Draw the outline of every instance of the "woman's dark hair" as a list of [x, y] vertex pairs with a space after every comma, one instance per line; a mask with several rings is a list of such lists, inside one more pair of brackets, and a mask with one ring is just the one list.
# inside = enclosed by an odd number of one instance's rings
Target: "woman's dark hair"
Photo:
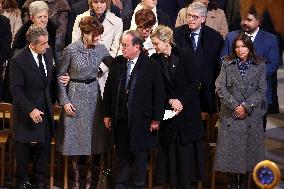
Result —
[[154, 26], [156, 22], [156, 17], [152, 10], [148, 9], [142, 9], [138, 10], [135, 14], [135, 22], [137, 26], [138, 27], [145, 28], [149, 28]]
[[8, 9], [9, 11], [12, 10], [18, 10], [18, 8], [17, 4], [15, 0], [2, 0], [1, 3], [3, 9]]
[[208, 11], [215, 10], [219, 9], [218, 8], [218, 3], [214, 1], [210, 0], [208, 6]]
[[232, 52], [231, 56], [234, 58], [238, 58], [235, 50], [236, 46], [236, 42], [239, 40], [242, 41], [245, 46], [249, 49], [249, 53], [248, 58], [252, 60], [256, 60], [257, 58], [255, 51], [255, 50], [252, 40], [251, 42], [251, 38], [248, 35], [243, 32], [240, 32], [235, 38], [233, 41], [232, 46]]
[[102, 25], [98, 20], [98, 19], [95, 18], [91, 16], [86, 16], [82, 18], [79, 24], [80, 29], [82, 34], [88, 34], [93, 33], [93, 35], [97, 36], [102, 34], [104, 31], [104, 29]]

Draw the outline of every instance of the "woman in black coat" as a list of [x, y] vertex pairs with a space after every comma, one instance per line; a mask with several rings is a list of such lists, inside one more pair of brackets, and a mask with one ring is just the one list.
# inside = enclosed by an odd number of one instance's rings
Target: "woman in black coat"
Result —
[[170, 183], [171, 187], [184, 188], [191, 188], [192, 181], [197, 181], [202, 179], [204, 174], [203, 147], [202, 143], [203, 133], [203, 129], [201, 125], [201, 112], [199, 96], [199, 91], [200, 83], [198, 77], [197, 65], [195, 63], [185, 50], [176, 47], [173, 42], [173, 31], [168, 27], [161, 25], [160, 24], [151, 35], [151, 39], [154, 47], [157, 53], [152, 55], [152, 58], [160, 64], [163, 74], [165, 82], [166, 97], [165, 106], [166, 110], [172, 110], [177, 115], [162, 122], [159, 131], [159, 142], [160, 146], [158, 154], [157, 171], [157, 180], [158, 184]]

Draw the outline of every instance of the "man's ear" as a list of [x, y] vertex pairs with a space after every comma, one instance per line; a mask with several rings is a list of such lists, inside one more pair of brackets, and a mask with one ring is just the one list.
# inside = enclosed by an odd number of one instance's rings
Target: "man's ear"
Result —
[[29, 45], [32, 50], [35, 48], [35, 44], [34, 43], [30, 43]]
[[141, 48], [142, 47], [138, 44], [135, 44], [135, 46], [139, 51]]
[[202, 16], [201, 18], [201, 22], [204, 23], [206, 20], [206, 16]]
[[261, 26], [262, 22], [262, 20], [260, 19], [256, 19], [258, 26]]

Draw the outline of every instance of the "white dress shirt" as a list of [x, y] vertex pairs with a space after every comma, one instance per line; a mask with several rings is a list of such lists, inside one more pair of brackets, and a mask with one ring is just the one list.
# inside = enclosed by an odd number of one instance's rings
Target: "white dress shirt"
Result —
[[[39, 69], [39, 61], [37, 55], [38, 57], [38, 53], [34, 52], [30, 47], [29, 45], [29, 47], [30, 49], [33, 57]], [[45, 74], [47, 77], [47, 72], [46, 65], [43, 54], [42, 57], [42, 61], [44, 68]]]
[[259, 30], [259, 26], [254, 33], [250, 34], [246, 32], [244, 33], [250, 37], [252, 42], [253, 42]]
[[133, 63], [131, 65], [130, 72], [130, 76], [137, 62], [138, 58], [137, 56], [136, 58], [132, 59], [134, 60], [129, 60], [127, 61], [132, 61]]
[[191, 33], [195, 33], [196, 35], [194, 37], [195, 43], [197, 48], [198, 44], [198, 43], [200, 35], [201, 27], [198, 27], [200, 28], [195, 31], [191, 31]]

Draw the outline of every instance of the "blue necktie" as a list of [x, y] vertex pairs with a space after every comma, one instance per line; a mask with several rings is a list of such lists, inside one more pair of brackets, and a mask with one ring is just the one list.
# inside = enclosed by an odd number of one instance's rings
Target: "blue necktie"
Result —
[[127, 73], [126, 77], [125, 88], [129, 87], [128, 86], [129, 81], [131, 76], [131, 65], [135, 63], [132, 61], [128, 61], [127, 64]]
[[191, 40], [192, 44], [194, 50], [196, 50], [197, 46], [196, 45], [195, 39], [195, 35], [199, 35], [196, 33], [192, 32], [190, 35]]

